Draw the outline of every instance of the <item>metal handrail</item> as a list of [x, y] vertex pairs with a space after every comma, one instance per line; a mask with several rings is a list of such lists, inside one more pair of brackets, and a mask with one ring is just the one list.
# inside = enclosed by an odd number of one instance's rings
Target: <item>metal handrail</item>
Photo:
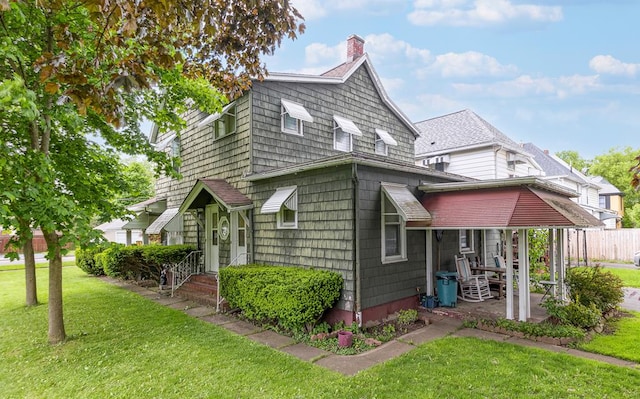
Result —
[[170, 268], [171, 272], [171, 296], [173, 297], [175, 291], [189, 279], [193, 274], [199, 274], [203, 272], [202, 256], [202, 251], [192, 251], [180, 262], [174, 265]]

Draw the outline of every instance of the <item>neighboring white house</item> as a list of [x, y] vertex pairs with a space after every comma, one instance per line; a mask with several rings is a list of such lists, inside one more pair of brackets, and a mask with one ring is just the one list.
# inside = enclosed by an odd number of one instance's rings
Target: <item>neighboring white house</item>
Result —
[[464, 110], [454, 113], [426, 120], [415, 124], [422, 135], [415, 141], [415, 161], [417, 165], [481, 180], [531, 176], [540, 176], [544, 174], [531, 155], [525, 151], [522, 147], [472, 111], [468, 110]]
[[586, 210], [604, 223], [607, 228], [616, 228], [615, 224], [617, 213], [601, 204], [600, 194], [602, 190], [602, 178], [596, 179], [586, 176], [580, 171], [574, 168], [558, 157], [552, 154], [547, 150], [543, 150], [531, 143], [527, 143], [523, 145], [525, 150], [533, 155], [536, 162], [541, 166], [545, 173], [544, 179], [555, 183], [576, 192], [580, 195], [572, 200], [576, 202]]
[[[120, 219], [116, 219], [100, 225], [96, 227], [96, 230], [101, 230], [106, 240], [117, 243], [130, 245], [143, 242], [143, 234], [142, 230], [126, 230], [122, 227], [129, 221]], [[129, 233], [129, 240], [128, 238]]]

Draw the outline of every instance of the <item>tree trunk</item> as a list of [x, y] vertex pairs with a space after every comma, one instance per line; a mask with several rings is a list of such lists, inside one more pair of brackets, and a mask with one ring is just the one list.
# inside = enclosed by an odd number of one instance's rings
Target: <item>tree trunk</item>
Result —
[[38, 304], [37, 294], [36, 279], [35, 257], [34, 256], [33, 239], [29, 238], [24, 243], [23, 248], [23, 252], [25, 267], [26, 296], [26, 306], [34, 306]]
[[62, 260], [59, 239], [55, 231], [42, 230], [47, 243], [49, 254], [49, 304], [48, 308], [49, 320], [48, 339], [51, 344], [57, 344], [63, 342], [66, 337], [64, 325], [63, 314], [62, 279]]

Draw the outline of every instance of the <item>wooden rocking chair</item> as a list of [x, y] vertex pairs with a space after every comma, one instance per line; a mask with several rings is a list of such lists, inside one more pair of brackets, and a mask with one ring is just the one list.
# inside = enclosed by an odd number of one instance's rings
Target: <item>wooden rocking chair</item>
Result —
[[462, 300], [469, 302], [480, 302], [493, 297], [490, 291], [489, 282], [485, 274], [472, 274], [468, 259], [464, 256], [459, 257], [455, 255], [455, 260], [458, 276], [458, 282], [460, 295], [457, 296]]

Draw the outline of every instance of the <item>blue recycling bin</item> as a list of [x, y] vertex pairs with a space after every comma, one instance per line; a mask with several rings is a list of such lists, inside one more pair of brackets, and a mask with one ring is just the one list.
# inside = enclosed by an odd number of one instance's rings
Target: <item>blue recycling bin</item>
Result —
[[457, 272], [440, 271], [436, 272], [437, 288], [437, 293], [440, 306], [449, 307], [455, 307], [457, 303]]

